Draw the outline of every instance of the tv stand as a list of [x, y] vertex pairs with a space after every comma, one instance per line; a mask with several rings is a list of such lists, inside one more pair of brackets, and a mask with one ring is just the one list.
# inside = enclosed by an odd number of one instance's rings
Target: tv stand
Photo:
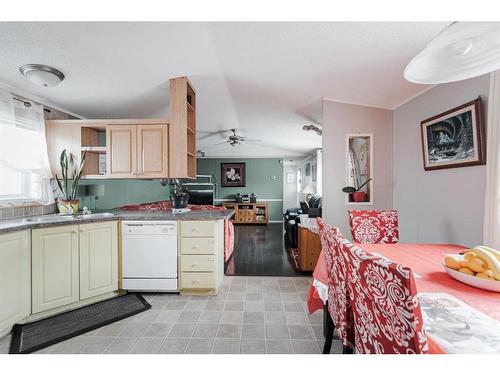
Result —
[[268, 217], [268, 207], [267, 203], [239, 203], [233, 202], [231, 203], [224, 203], [223, 206], [229, 209], [235, 210], [235, 213], [233, 217], [230, 221], [235, 224], [267, 224], [269, 220]]

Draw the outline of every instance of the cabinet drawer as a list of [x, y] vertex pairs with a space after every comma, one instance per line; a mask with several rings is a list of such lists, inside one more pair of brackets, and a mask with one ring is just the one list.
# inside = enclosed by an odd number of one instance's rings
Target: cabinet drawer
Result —
[[213, 272], [215, 269], [215, 256], [211, 255], [183, 255], [181, 258], [181, 272]]
[[181, 289], [215, 289], [215, 273], [206, 273], [202, 272], [198, 273], [194, 273], [181, 272]]
[[214, 237], [214, 222], [206, 221], [181, 221], [181, 237]]
[[214, 254], [215, 242], [215, 238], [181, 238], [180, 242], [181, 244], [181, 254]]

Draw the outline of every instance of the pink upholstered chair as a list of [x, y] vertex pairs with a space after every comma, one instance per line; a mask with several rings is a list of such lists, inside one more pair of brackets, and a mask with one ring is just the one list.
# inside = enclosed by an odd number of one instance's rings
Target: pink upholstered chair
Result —
[[354, 323], [355, 348], [357, 353], [371, 354], [424, 354], [429, 352], [420, 306], [416, 293], [415, 280], [411, 269], [383, 258], [367, 253], [354, 244], [346, 242], [343, 246], [343, 254], [347, 256], [348, 270], [348, 293], [352, 299], [352, 311]]
[[349, 298], [347, 294], [347, 265], [345, 262], [345, 257], [340, 256], [339, 252], [343, 243], [347, 241], [343, 236], [338, 228], [332, 226], [325, 223], [321, 218], [317, 218], [317, 220], [322, 248], [325, 257], [328, 270], [328, 314], [330, 315], [333, 325], [327, 326], [325, 346], [323, 352], [325, 354], [330, 352], [334, 331], [335, 329], [342, 343], [344, 353], [352, 352], [352, 348], [354, 339], [352, 320], [349, 316]]
[[349, 225], [350, 225], [353, 242], [358, 243], [382, 243], [391, 244], [399, 242], [399, 236], [398, 217], [397, 210], [348, 210]]

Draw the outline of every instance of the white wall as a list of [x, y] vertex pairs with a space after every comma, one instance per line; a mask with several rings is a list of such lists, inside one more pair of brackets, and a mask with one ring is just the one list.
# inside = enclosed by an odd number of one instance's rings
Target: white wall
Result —
[[[341, 103], [330, 101], [324, 101], [323, 107], [323, 215], [326, 221], [339, 227], [345, 236], [350, 236], [347, 218], [347, 208], [366, 209], [370, 208], [377, 209], [383, 209], [392, 208], [392, 111], [388, 110]], [[346, 135], [353, 133], [373, 133], [373, 163], [374, 167], [373, 178], [374, 205], [347, 206], [345, 202], [345, 194], [341, 190], [346, 184]]]
[[[292, 208], [298, 207], [297, 190], [297, 166], [295, 165], [284, 164], [283, 171], [284, 174], [283, 179], [283, 213], [285, 213], [287, 209]], [[292, 173], [294, 177], [293, 179], [293, 183], [287, 183], [287, 174]]]
[[423, 120], [474, 99], [480, 95], [483, 99], [484, 117], [486, 121], [489, 74], [474, 79], [448, 84], [439, 85], [398, 108], [394, 112], [394, 141], [393, 148], [394, 170], [394, 206], [399, 212], [400, 237], [403, 242], [436, 243], [454, 243], [472, 246], [482, 243], [482, 232], [484, 208], [485, 174], [485, 166], [479, 166], [429, 171], [424, 171], [422, 159], [420, 123]]

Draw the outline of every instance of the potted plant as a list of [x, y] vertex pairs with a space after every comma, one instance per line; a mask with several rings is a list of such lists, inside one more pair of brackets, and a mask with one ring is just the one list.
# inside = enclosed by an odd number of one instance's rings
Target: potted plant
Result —
[[189, 196], [185, 188], [179, 181], [176, 178], [171, 186], [170, 197], [173, 209], [179, 209], [186, 208], [188, 204]]
[[352, 200], [355, 202], [365, 202], [366, 200], [366, 192], [360, 190], [367, 185], [372, 179], [373, 178], [370, 178], [357, 188], [352, 186], [348, 186], [343, 188], [342, 190], [344, 193], [351, 194], [352, 196]]
[[[82, 175], [86, 154], [85, 150], [82, 154], [81, 160], [79, 164], [77, 163], [76, 158], [73, 153], [68, 153], [65, 148], [61, 153], [60, 158], [61, 173], [63, 177], [59, 178], [56, 174], [56, 180], [63, 197], [58, 199], [58, 208], [60, 213], [73, 214], [79, 212], [79, 200], [76, 199], [79, 183]], [[67, 177], [71, 174], [71, 178]]]

